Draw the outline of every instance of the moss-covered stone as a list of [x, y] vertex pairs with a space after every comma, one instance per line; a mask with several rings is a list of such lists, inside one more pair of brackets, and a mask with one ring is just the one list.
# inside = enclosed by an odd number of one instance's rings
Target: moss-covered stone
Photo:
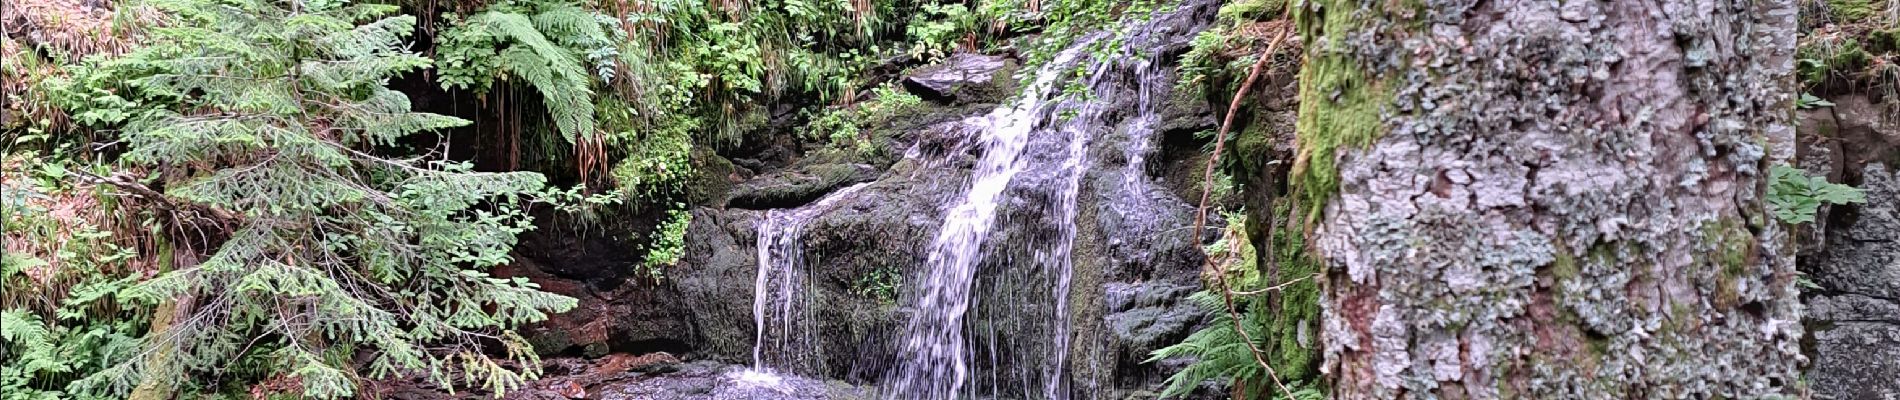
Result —
[[1866, 48], [1871, 52], [1900, 53], [1900, 24], [1896, 24], [1892, 26], [1882, 29], [1877, 29], [1870, 32], [1866, 35]]
[[1286, 0], [1239, 0], [1227, 4], [1221, 7], [1217, 15], [1218, 21], [1268, 20], [1279, 16], [1286, 7]]
[[1864, 47], [1859, 39], [1847, 37], [1807, 41], [1797, 49], [1797, 57], [1801, 60], [1797, 65], [1797, 73], [1806, 85], [1822, 85], [1831, 77], [1858, 71], [1872, 62], [1872, 56]]
[[737, 169], [731, 161], [719, 155], [709, 147], [696, 146], [692, 152], [691, 161], [694, 171], [693, 179], [686, 186], [689, 203], [695, 205], [708, 205], [717, 206], [722, 204], [714, 204], [723, 200], [734, 186], [733, 179]]
[[1270, 125], [1262, 121], [1257, 121], [1236, 132], [1232, 140], [1234, 174], [1238, 176], [1252, 176], [1256, 174], [1266, 174], [1273, 173], [1267, 167], [1267, 163], [1276, 159], [1273, 148], [1274, 132]]
[[1826, 0], [1831, 12], [1836, 18], [1837, 21], [1861, 21], [1873, 16], [1876, 12], [1881, 10], [1881, 6], [1874, 0]]
[[869, 181], [877, 177], [878, 172], [869, 166], [860, 164], [817, 164], [754, 179], [741, 184], [734, 188], [728, 202], [731, 207], [755, 209], [792, 207], [813, 201], [832, 191], [851, 184]]

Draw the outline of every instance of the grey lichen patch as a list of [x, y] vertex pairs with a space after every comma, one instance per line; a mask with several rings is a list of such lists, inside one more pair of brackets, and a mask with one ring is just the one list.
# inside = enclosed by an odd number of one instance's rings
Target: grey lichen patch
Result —
[[1745, 223], [1759, 219], [1766, 137], [1789, 128], [1789, 59], [1774, 36], [1791, 34], [1793, 2], [1566, 2], [1425, 0], [1417, 3], [1362, 1], [1309, 2], [1303, 27], [1312, 50], [1302, 86], [1301, 153], [1310, 204], [1326, 205], [1314, 242], [1329, 271], [1323, 308], [1325, 368], [1339, 398], [1622, 398], [1634, 392], [1649, 398], [1760, 398], [1791, 393], [1798, 378], [1800, 325], [1789, 280], [1794, 268], [1782, 254], [1778, 225]]

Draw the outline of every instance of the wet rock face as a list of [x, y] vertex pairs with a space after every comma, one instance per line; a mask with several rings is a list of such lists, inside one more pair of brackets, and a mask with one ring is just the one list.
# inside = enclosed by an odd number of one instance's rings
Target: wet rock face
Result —
[[1813, 386], [1818, 398], [1849, 399], [1885, 399], [1900, 396], [1900, 383], [1895, 379], [1900, 375], [1900, 346], [1900, 311], [1892, 300], [1850, 294], [1822, 297], [1809, 301], [1815, 318], [1834, 322], [1813, 325], [1814, 355]]
[[1900, 123], [1884, 114], [1885, 104], [1873, 103], [1860, 94], [1831, 97], [1836, 106], [1801, 110], [1795, 164], [1811, 175], [1825, 177], [1829, 182], [1844, 183], [1865, 189], [1868, 201], [1864, 204], [1821, 206], [1815, 221], [1797, 228], [1800, 269], [1820, 288], [1808, 290], [1804, 300], [1807, 310], [1804, 321], [1810, 331], [1807, 351], [1812, 360], [1809, 372], [1817, 398], [1851, 399], [1900, 397], [1900, 348], [1900, 171]]
[[1133, 349], [1132, 353], [1145, 354], [1172, 344], [1205, 318], [1205, 312], [1190, 302], [1181, 300], [1201, 288], [1197, 285], [1164, 282], [1116, 283], [1108, 283], [1105, 292], [1105, 306], [1110, 313], [1105, 318], [1110, 331], [1115, 337]]
[[569, 312], [550, 315], [548, 320], [524, 327], [521, 332], [540, 353], [596, 356], [610, 352], [684, 351], [696, 341], [686, 310], [671, 305], [674, 292], [670, 286], [655, 282], [639, 271], [640, 253], [626, 250], [643, 246], [656, 215], [618, 210], [603, 213], [603, 219], [631, 221], [626, 223], [584, 225], [573, 217], [552, 213], [543, 214], [538, 224], [545, 229], [524, 234], [513, 263], [498, 268], [493, 272], [500, 277], [524, 277], [538, 284], [544, 290], [579, 300], [577, 307]]
[[1810, 312], [1807, 317], [1812, 339], [1814, 389], [1820, 398], [1855, 399], [1879, 399], [1900, 396], [1900, 341], [1900, 175], [1879, 163], [1864, 169], [1862, 188], [1867, 190], [1868, 202], [1852, 209], [1837, 208], [1835, 212], [1851, 214], [1828, 229], [1826, 245], [1817, 255], [1802, 261], [1812, 278], [1821, 288], [1806, 301]]
[[690, 335], [695, 339], [695, 356], [733, 362], [748, 362], [754, 334], [752, 311], [753, 282], [757, 272], [756, 245], [756, 227], [761, 216], [759, 211], [700, 208], [693, 211], [693, 218], [686, 235], [686, 246], [680, 263], [669, 276], [669, 282], [678, 293], [669, 306], [687, 311], [683, 319], [693, 326]]
[[1883, 164], [1874, 164], [1863, 171], [1862, 187], [1867, 193], [1868, 202], [1840, 212], [1849, 214], [1837, 219], [1841, 224], [1828, 231], [1829, 244], [1814, 260], [1811, 271], [1816, 282], [1829, 289], [1887, 299], [1900, 299], [1900, 176]]
[[664, 213], [653, 210], [631, 210], [617, 207], [602, 210], [600, 219], [626, 222], [611, 224], [591, 224], [578, 216], [546, 210], [537, 213], [536, 224], [542, 228], [524, 233], [517, 248], [517, 257], [527, 259], [523, 266], [545, 274], [565, 280], [582, 283], [602, 291], [614, 290], [633, 277], [634, 268], [629, 267], [642, 261], [640, 252], [624, 251], [642, 245]]
[[751, 209], [786, 208], [809, 203], [830, 192], [851, 184], [870, 181], [878, 177], [878, 171], [868, 165], [856, 164], [819, 164], [805, 166], [759, 177], [737, 185], [727, 203], [728, 207]]
[[700, 363], [682, 366], [678, 371], [657, 375], [628, 384], [615, 385], [605, 388], [589, 397], [605, 400], [840, 400], [875, 399], [871, 390], [838, 382], [790, 376], [770, 376], [748, 375], [739, 367]]
[[[1157, 155], [1180, 146], [1198, 150], [1200, 143], [1165, 141], [1155, 116], [1189, 114], [1207, 125], [1205, 111], [1160, 113], [1166, 93], [1152, 93], [1150, 112], [1136, 112], [1141, 94], [1127, 88], [1104, 96], [1117, 98], [1085, 149], [1091, 167], [1081, 179], [1077, 207], [1073, 289], [1070, 296], [1073, 351], [1067, 362], [1073, 393], [1103, 397], [1155, 383], [1183, 365], [1177, 362], [1164, 367], [1143, 363], [1150, 351], [1176, 342], [1204, 322], [1205, 313], [1185, 300], [1198, 286], [1199, 242], [1189, 235], [1194, 208], [1170, 188], [1189, 186], [1169, 179], [1192, 175], [1170, 173], [1175, 168], [1197, 169], [1200, 164], [1171, 162]], [[881, 383], [893, 367], [914, 286], [923, 276], [929, 249], [943, 222], [944, 205], [968, 188], [977, 133], [958, 120], [932, 117], [917, 129], [898, 135], [885, 151], [910, 155], [875, 173], [869, 185], [809, 220], [799, 237], [809, 278], [798, 290], [811, 311], [802, 316], [814, 330], [818, 351], [798, 363], [815, 369], [798, 373], [862, 383]], [[835, 164], [815, 164], [738, 183], [728, 208], [700, 208], [689, 231], [687, 255], [671, 275], [699, 337], [698, 357], [742, 363], [750, 360], [753, 334], [751, 314], [759, 211], [738, 208], [797, 208], [858, 179], [804, 184], [790, 200], [767, 201], [764, 192], [787, 191], [815, 169]], [[1047, 225], [1061, 218], [1031, 204], [1045, 203], [1063, 180], [1047, 171], [1025, 171], [1007, 191], [999, 222], [1044, 228], [997, 228], [979, 273], [971, 321], [982, 328], [969, 339], [979, 344], [972, 378], [1006, 387], [1022, 383], [1011, 375], [1045, 370], [1046, 337], [1053, 334], [1050, 298], [1053, 280], [1038, 268], [1028, 244], [1055, 240]], [[1137, 73], [1132, 65], [1110, 69], [1116, 80], [1144, 80], [1152, 87], [1170, 87], [1171, 73]], [[1038, 143], [1034, 157], [1066, 154], [1067, 142]], [[989, 107], [977, 107], [964, 115], [982, 115]], [[882, 282], [895, 282], [895, 290], [877, 287]]]

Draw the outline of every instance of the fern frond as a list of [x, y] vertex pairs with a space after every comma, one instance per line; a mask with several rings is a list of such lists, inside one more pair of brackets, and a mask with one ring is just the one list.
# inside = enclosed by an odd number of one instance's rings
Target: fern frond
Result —
[[18, 360], [9, 362], [15, 368], [19, 368], [23, 374], [30, 376], [39, 374], [68, 372], [71, 368], [55, 344], [56, 337], [36, 315], [20, 309], [9, 309], [0, 312], [0, 339], [4, 339]]

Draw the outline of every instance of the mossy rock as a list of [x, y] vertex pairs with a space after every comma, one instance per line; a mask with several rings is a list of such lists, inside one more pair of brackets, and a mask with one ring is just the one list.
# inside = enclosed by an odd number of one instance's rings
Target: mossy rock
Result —
[[689, 204], [699, 205], [722, 206], [714, 203], [722, 201], [732, 191], [738, 168], [728, 159], [719, 155], [709, 147], [699, 146], [692, 151], [691, 161], [696, 175], [686, 186]]
[[1220, 7], [1218, 14], [1218, 21], [1244, 21], [1269, 20], [1279, 16], [1286, 9], [1286, 0], [1239, 0]]
[[757, 178], [738, 185], [733, 190], [728, 203], [729, 207], [755, 209], [786, 208], [793, 207], [814, 201], [826, 194], [848, 185], [872, 180], [877, 177], [877, 171], [868, 165], [839, 163], [812, 165]]
[[1806, 85], [1816, 85], [1824, 83], [1831, 77], [1859, 70], [1872, 62], [1872, 56], [1858, 39], [1846, 38], [1838, 41], [1824, 42], [1810, 42], [1797, 49], [1797, 57], [1801, 60], [1797, 64], [1797, 73]]
[[1830, 11], [1838, 22], [1848, 22], [1861, 21], [1874, 16], [1878, 12], [1883, 11], [1884, 0], [1827, 0]]
[[919, 68], [903, 79], [902, 84], [907, 91], [922, 98], [946, 104], [956, 104], [994, 100], [998, 94], [1004, 94], [1006, 86], [1000, 87], [998, 78], [1007, 76], [1006, 69], [1011, 63], [1006, 58], [970, 53], [957, 53], [936, 64]]

